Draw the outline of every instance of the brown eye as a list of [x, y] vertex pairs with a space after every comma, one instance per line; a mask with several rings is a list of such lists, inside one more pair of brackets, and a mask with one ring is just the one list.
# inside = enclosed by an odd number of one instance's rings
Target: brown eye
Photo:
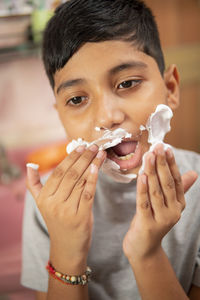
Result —
[[74, 97], [69, 100], [68, 100], [66, 104], [68, 104], [74, 106], [79, 106], [84, 102], [85, 102], [86, 99], [87, 101], [87, 97], [81, 96], [76, 96], [78, 97]]
[[130, 80], [124, 81], [118, 85], [118, 88], [121, 89], [125, 89], [130, 88], [135, 86], [142, 81], [139, 79], [136, 80]]

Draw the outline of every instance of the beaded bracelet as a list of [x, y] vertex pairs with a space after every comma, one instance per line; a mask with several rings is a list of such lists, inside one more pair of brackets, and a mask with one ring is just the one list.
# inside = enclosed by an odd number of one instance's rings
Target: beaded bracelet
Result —
[[64, 284], [69, 285], [86, 285], [90, 279], [92, 271], [91, 270], [89, 267], [87, 267], [86, 272], [82, 275], [70, 275], [62, 274], [62, 273], [55, 270], [55, 269], [50, 262], [49, 260], [46, 268], [47, 269], [49, 274], [54, 278], [58, 280]]

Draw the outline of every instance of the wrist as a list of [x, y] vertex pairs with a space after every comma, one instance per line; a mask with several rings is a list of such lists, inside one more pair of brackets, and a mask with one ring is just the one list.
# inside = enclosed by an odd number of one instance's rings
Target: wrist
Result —
[[61, 253], [52, 248], [51, 247], [49, 260], [56, 269], [63, 273], [71, 274], [73, 275], [77, 274], [81, 274], [85, 272], [87, 267], [87, 257], [83, 256], [74, 255], [73, 257], [67, 257], [69, 256], [65, 253]]
[[88, 266], [86, 270], [83, 274], [65, 274], [60, 272], [54, 268], [50, 261], [49, 261], [46, 267], [47, 270], [50, 276], [66, 285], [86, 285], [90, 279], [92, 271], [91, 270]]
[[140, 255], [133, 255], [130, 257], [128, 257], [129, 262], [132, 267], [133, 269], [135, 265], [146, 264], [152, 263], [156, 260], [160, 258], [164, 253], [163, 249], [161, 245], [159, 245], [159, 246], [144, 254]]

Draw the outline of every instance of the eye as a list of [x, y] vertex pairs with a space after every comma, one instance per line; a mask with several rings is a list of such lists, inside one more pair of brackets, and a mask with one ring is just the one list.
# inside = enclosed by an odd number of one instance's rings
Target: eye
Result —
[[72, 106], [79, 106], [83, 104], [83, 102], [87, 101], [87, 97], [83, 96], [76, 96], [78, 97], [74, 97], [70, 99], [66, 102], [66, 105], [68, 105], [68, 104]]
[[134, 80], [130, 80], [124, 81], [118, 85], [118, 88], [121, 89], [127, 89], [133, 87], [137, 85], [141, 82], [141, 79], [136, 79]]

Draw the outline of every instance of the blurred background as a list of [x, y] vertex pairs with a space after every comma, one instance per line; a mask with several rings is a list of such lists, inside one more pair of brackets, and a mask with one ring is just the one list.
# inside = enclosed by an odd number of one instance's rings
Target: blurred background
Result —
[[[65, 1], [41, 0], [0, 0], [0, 270], [0, 300], [14, 300], [33, 299], [33, 293], [20, 286], [21, 250], [21, 230], [25, 189], [25, 161], [39, 162], [41, 173], [47, 172], [59, 162], [65, 155], [66, 136], [53, 107], [54, 96], [50, 87], [42, 64], [40, 47], [43, 29], [47, 21], [51, 16], [56, 6]], [[175, 114], [172, 123], [172, 130], [167, 137], [167, 142], [174, 146], [195, 151], [200, 153], [200, 22], [200, 0], [170, 0], [166, 1], [156, 0], [146, 0], [147, 4], [151, 7], [157, 20], [159, 28], [167, 66], [172, 63], [177, 63], [181, 78], [181, 105]]]

